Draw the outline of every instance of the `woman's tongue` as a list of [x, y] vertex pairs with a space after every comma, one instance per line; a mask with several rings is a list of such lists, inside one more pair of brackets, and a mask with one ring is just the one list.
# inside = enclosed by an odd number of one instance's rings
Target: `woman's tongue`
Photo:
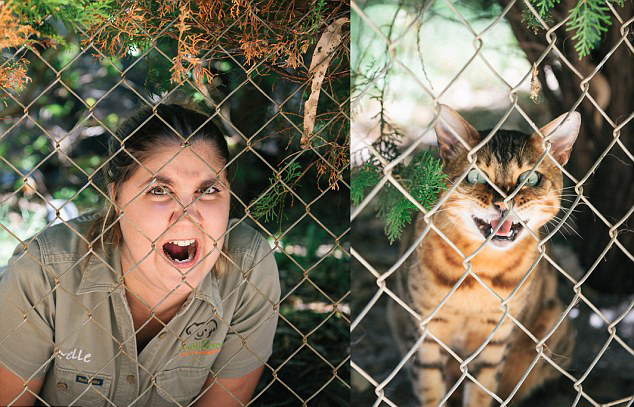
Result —
[[171, 259], [176, 259], [181, 261], [186, 260], [189, 256], [189, 250], [190, 246], [181, 246], [171, 243], [167, 243], [163, 246]]
[[[508, 220], [505, 220], [498, 231], [497, 230], [496, 236], [509, 236], [511, 233], [512, 221]], [[497, 220], [491, 220], [490, 224], [493, 230], [497, 227], [499, 223], [499, 219]]]

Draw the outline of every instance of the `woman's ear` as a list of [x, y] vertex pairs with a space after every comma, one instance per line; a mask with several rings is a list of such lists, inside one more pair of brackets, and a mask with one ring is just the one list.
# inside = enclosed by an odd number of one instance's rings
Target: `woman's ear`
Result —
[[[453, 158], [460, 152], [466, 153], [468, 150], [463, 141], [471, 148], [477, 144], [479, 139], [479, 132], [472, 126], [454, 110], [445, 105], [440, 105], [440, 117], [434, 128], [436, 133], [441, 158], [446, 162]], [[461, 137], [462, 141], [455, 136]]]
[[[580, 130], [581, 118], [579, 112], [571, 112], [567, 120], [564, 121], [568, 113], [563, 114], [552, 121], [540, 129], [541, 133], [546, 137], [549, 137], [548, 141], [551, 143], [551, 155], [562, 165], [566, 164], [570, 156], [571, 150]], [[533, 133], [532, 137], [535, 142], [541, 143], [542, 139], [538, 133]]]

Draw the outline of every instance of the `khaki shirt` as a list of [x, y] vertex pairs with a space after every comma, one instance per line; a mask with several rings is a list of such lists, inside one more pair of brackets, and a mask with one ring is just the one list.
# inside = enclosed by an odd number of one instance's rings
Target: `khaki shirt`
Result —
[[279, 278], [272, 250], [264, 238], [249, 226], [231, 220], [223, 249], [231, 259], [224, 274], [218, 278], [210, 271], [197, 289], [192, 291], [180, 310], [160, 333], [138, 354], [132, 318], [125, 296], [118, 248], [112, 251], [104, 261], [94, 254], [82, 273], [80, 265], [86, 254], [77, 233], [85, 234], [92, 217], [85, 216], [48, 228], [31, 240], [26, 253], [21, 246], [16, 250], [0, 280], [0, 362], [24, 379], [46, 378], [38, 396], [50, 405], [115, 406], [161, 406], [186, 405], [199, 395], [207, 376], [222, 378], [239, 377], [261, 366], [270, 357], [277, 320], [276, 309], [280, 296]]

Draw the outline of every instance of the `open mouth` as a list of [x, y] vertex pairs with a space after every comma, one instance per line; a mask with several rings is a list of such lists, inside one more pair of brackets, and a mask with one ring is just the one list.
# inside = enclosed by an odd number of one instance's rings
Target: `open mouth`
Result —
[[188, 240], [173, 240], [168, 242], [163, 245], [163, 251], [166, 256], [174, 265], [182, 267], [184, 266], [188, 266], [193, 263], [197, 256], [198, 252], [198, 242], [194, 239], [190, 239]]
[[[492, 237], [491, 241], [514, 241], [524, 227], [518, 222], [514, 222], [508, 219], [503, 222], [496, 234]], [[500, 223], [501, 218], [488, 221], [483, 220], [473, 216], [473, 220], [485, 239], [489, 237], [495, 229]]]

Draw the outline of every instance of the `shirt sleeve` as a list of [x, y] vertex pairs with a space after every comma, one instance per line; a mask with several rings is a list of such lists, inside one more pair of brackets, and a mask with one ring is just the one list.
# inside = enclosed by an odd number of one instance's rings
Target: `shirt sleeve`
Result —
[[25, 251], [21, 244], [14, 252], [5, 270], [0, 270], [0, 363], [25, 380], [42, 378], [46, 372], [46, 365], [53, 353], [54, 347], [54, 294], [52, 281], [43, 269], [39, 245], [34, 239], [28, 245]]
[[257, 234], [253, 260], [243, 271], [248, 276], [247, 281], [242, 284], [241, 293], [227, 334], [221, 350], [212, 367], [213, 372], [217, 372], [217, 377], [224, 378], [240, 377], [254, 370], [264, 364], [272, 354], [272, 345], [278, 319], [277, 308], [280, 296], [280, 285], [278, 272], [273, 253], [268, 243], [261, 235]]

